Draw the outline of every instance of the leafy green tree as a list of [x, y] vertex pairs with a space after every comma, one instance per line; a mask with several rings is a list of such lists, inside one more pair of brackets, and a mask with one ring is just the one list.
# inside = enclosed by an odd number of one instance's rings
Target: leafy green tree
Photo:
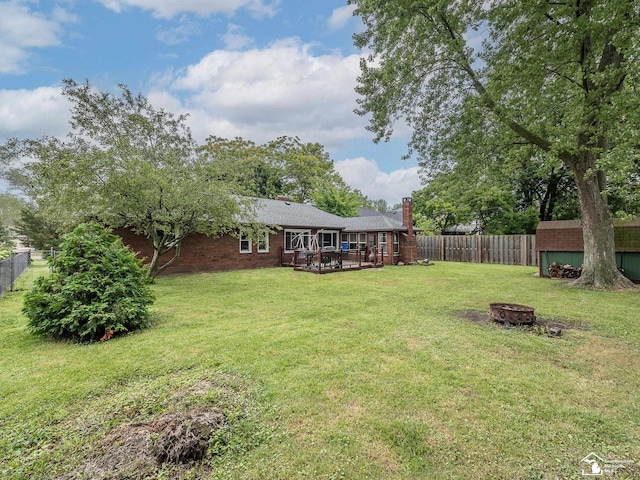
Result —
[[286, 137], [281, 137], [269, 143], [268, 147], [276, 161], [282, 166], [283, 178], [283, 194], [297, 202], [303, 203], [312, 200], [313, 193], [327, 183], [335, 185], [341, 185], [345, 183], [334, 168], [334, 164], [322, 145], [315, 143], [303, 143], [298, 138]]
[[30, 205], [25, 207], [21, 210], [20, 217], [16, 223], [17, 234], [26, 236], [28, 246], [41, 250], [57, 249], [62, 241], [61, 238], [62, 234], [68, 233], [67, 227], [56, 214], [56, 212], [49, 212], [35, 206]]
[[[448, 195], [455, 202], [468, 201], [470, 196], [479, 195], [490, 186], [513, 196], [514, 205], [504, 206], [518, 214], [536, 208], [539, 220], [568, 219], [579, 218], [575, 183], [569, 169], [561, 162], [534, 146], [522, 142], [515, 133], [502, 124], [472, 108], [464, 108], [459, 119], [440, 135], [437, 148], [431, 149], [429, 158], [421, 161], [423, 179], [446, 176], [452, 179], [446, 188], [456, 190], [455, 196]], [[456, 183], [463, 187], [456, 189]]]
[[279, 196], [285, 196], [297, 202], [304, 203], [312, 200], [314, 192], [327, 183], [339, 186], [345, 183], [335, 170], [333, 162], [329, 157], [323, 146], [316, 143], [303, 143], [298, 138], [282, 137], [262, 145], [239, 138], [231, 140], [214, 136], [210, 136], [200, 150], [216, 169], [221, 179], [239, 184], [245, 194], [263, 198], [275, 198]]
[[[531, 145], [565, 165], [573, 175], [579, 200], [583, 227], [585, 257], [582, 275], [577, 283], [605, 287], [628, 287], [632, 284], [618, 272], [615, 262], [613, 224], [608, 205], [607, 175], [626, 165], [635, 156], [640, 118], [640, 102], [635, 83], [640, 67], [636, 60], [640, 47], [640, 6], [636, 2], [595, 0], [559, 2], [506, 0], [501, 2], [422, 0], [391, 2], [383, 0], [349, 0], [365, 24], [365, 31], [355, 35], [356, 46], [371, 50], [370, 57], [361, 62], [362, 71], [357, 88], [361, 114], [371, 114], [369, 129], [375, 133], [376, 140], [389, 139], [396, 119], [403, 118], [414, 128], [410, 149], [427, 161], [448, 129], [460, 119], [465, 110], [473, 109], [491, 120], [491, 124], [505, 126], [525, 143]], [[468, 40], [481, 35], [485, 38], [481, 49], [474, 49]], [[506, 129], [496, 128], [485, 133], [500, 135]]]
[[[382, 213], [386, 212], [390, 210], [387, 201], [383, 199], [370, 199], [365, 195], [358, 189], [353, 189], [354, 193], [359, 196], [362, 208], [374, 210]], [[402, 208], [402, 204], [396, 204], [391, 210]]]
[[362, 205], [361, 198], [346, 185], [338, 186], [331, 184], [326, 184], [314, 192], [313, 197], [313, 201], [316, 207], [324, 211], [343, 217], [353, 217], [358, 216], [359, 209]]
[[15, 196], [6, 194], [0, 194], [0, 223], [7, 225], [15, 225], [20, 215], [21, 210], [25, 205], [25, 201]]
[[267, 145], [258, 145], [251, 141], [237, 137], [230, 140], [222, 137], [210, 136], [199, 150], [201, 155], [214, 165], [219, 179], [226, 182], [230, 182], [238, 186], [238, 193], [261, 198], [274, 198], [284, 193], [283, 185], [284, 175], [282, 171], [282, 166], [274, 161]]
[[7, 226], [0, 222], [0, 250], [11, 250], [14, 246], [14, 236], [8, 226]]
[[37, 279], [34, 288], [25, 295], [23, 311], [29, 320], [29, 327], [35, 333], [58, 339], [72, 339], [80, 341], [95, 341], [109, 333], [117, 335], [149, 326], [150, 317], [148, 307], [153, 301], [153, 296], [140, 262], [133, 253], [124, 246], [120, 239], [95, 222], [80, 225], [63, 239], [58, 257], [47, 259], [54, 270], [51, 275]]
[[416, 218], [429, 219], [434, 225], [427, 225], [427, 230], [440, 234], [448, 228], [469, 223], [473, 220], [473, 213], [468, 205], [460, 198], [462, 193], [456, 180], [445, 174], [434, 177], [428, 185], [421, 190], [414, 192], [413, 197], [413, 210]]
[[27, 156], [37, 160], [27, 165], [27, 191], [35, 203], [42, 206], [55, 207], [61, 216], [74, 225], [89, 219], [97, 219], [113, 228], [129, 228], [146, 238], [153, 248], [153, 255], [149, 262], [148, 273], [152, 279], [179, 257], [182, 240], [194, 232], [210, 235], [217, 235], [227, 231], [235, 232], [237, 214], [242, 207], [233, 193], [233, 185], [221, 180], [211, 164], [196, 152], [196, 145], [182, 115], [178, 116], [154, 108], [144, 96], [132, 94], [123, 84], [119, 96], [94, 90], [88, 83], [78, 84], [72, 80], [66, 80], [63, 93], [72, 103], [71, 133], [65, 141], [47, 137], [17, 143], [13, 156]]

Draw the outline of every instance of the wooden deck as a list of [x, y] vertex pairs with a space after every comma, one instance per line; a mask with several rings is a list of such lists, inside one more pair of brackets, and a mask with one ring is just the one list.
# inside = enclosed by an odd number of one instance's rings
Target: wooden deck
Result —
[[383, 256], [373, 262], [369, 261], [364, 261], [364, 255], [358, 252], [339, 251], [305, 252], [302, 255], [296, 254], [287, 265], [292, 267], [297, 271], [302, 271], [320, 274], [331, 273], [372, 268], [379, 268], [384, 266]]
[[295, 271], [301, 271], [319, 274], [324, 274], [366, 269], [373, 268], [380, 268], [384, 266], [382, 263], [360, 262], [354, 262], [344, 261], [340, 264], [326, 265], [316, 263], [312, 263], [308, 265], [296, 265], [293, 267]]

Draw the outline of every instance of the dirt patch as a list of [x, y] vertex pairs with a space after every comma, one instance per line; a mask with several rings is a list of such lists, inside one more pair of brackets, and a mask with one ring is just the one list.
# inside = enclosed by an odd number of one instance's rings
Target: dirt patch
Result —
[[491, 318], [488, 312], [470, 310], [456, 311], [456, 316], [471, 322], [485, 325], [489, 327], [493, 327], [507, 329], [515, 329], [540, 335], [557, 336], [561, 336], [564, 331], [577, 327], [565, 324], [552, 319], [536, 318], [533, 324], [527, 325], [518, 325], [518, 326], [496, 321]]
[[87, 414], [91, 420], [75, 428], [75, 424], [69, 426], [70, 438], [77, 441], [83, 438], [62, 462], [69, 462], [69, 468], [55, 466], [61, 473], [50, 477], [59, 480], [108, 480], [123, 479], [136, 480], [194, 478], [209, 478], [218, 462], [223, 462], [226, 455], [240, 455], [254, 448], [267, 438], [265, 427], [259, 421], [259, 407], [256, 402], [259, 390], [255, 384], [240, 376], [227, 373], [181, 372], [150, 380], [143, 380], [140, 385], [141, 393], [136, 389], [136, 382], [123, 386], [115, 396], [96, 400], [95, 404], [87, 407]]
[[226, 419], [222, 413], [210, 408], [199, 408], [179, 413], [171, 413], [160, 416], [152, 421], [144, 423], [123, 424], [116, 427], [103, 439], [94, 456], [85, 460], [84, 464], [80, 469], [65, 476], [60, 479], [92, 478], [97, 480], [114, 479], [145, 479], [155, 475], [163, 465], [171, 464], [173, 475], [178, 475], [181, 470], [185, 471], [205, 456], [211, 435], [226, 424]]

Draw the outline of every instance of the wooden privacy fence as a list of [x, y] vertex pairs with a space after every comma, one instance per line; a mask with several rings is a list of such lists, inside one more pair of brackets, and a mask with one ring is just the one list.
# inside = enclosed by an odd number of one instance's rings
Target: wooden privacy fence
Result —
[[461, 235], [457, 236], [417, 236], [418, 258], [442, 261], [451, 261], [481, 263], [489, 263], [537, 266], [537, 257], [535, 249], [535, 235], [476, 235], [470, 236]]

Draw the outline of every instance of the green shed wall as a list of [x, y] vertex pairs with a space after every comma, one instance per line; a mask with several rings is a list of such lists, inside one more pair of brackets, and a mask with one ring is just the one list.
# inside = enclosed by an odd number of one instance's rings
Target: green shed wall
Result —
[[[555, 262], [559, 265], [564, 265], [568, 264], [574, 267], [580, 267], [583, 263], [584, 257], [583, 252], [549, 251], [539, 251], [540, 256], [539, 261], [541, 275], [547, 277], [549, 276], [548, 270], [550, 263]], [[618, 267], [623, 268], [625, 276], [636, 283], [640, 283], [640, 252], [616, 252], [616, 260]]]

